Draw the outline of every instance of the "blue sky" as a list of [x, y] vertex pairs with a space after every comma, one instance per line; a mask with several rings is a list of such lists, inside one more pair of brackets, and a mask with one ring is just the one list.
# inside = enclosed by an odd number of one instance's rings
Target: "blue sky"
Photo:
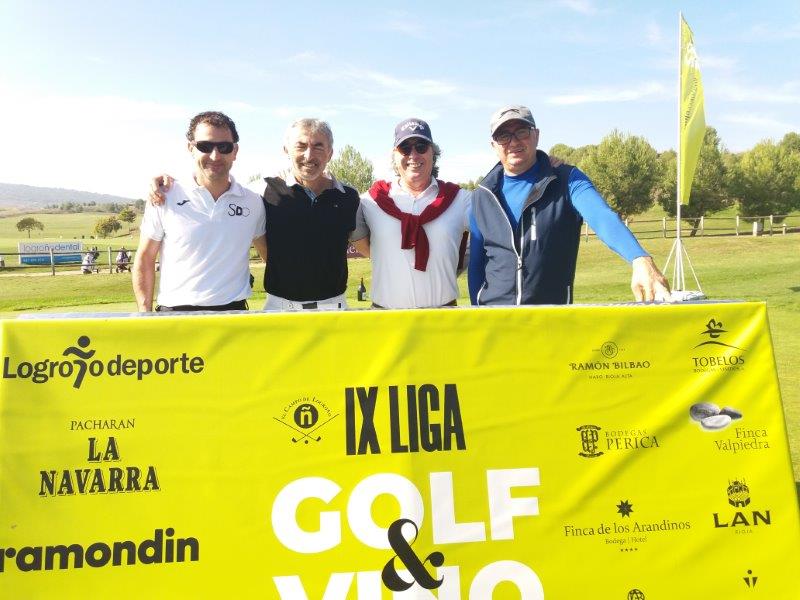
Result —
[[546, 150], [559, 141], [574, 146], [596, 143], [613, 129], [646, 137], [659, 151], [676, 146], [677, 34], [679, 9], [693, 29], [705, 86], [706, 122], [716, 127], [728, 148], [739, 152], [766, 138], [779, 139], [788, 131], [800, 131], [800, 4], [795, 0], [744, 3], [712, 0], [703, 2], [564, 0], [512, 2], [221, 2], [82, 2], [2, 0], [0, 4], [0, 107], [5, 115], [0, 181], [69, 188], [141, 197], [151, 174], [163, 171], [180, 174], [191, 168], [183, 137], [189, 118], [204, 109], [224, 110], [236, 121], [242, 139], [234, 173], [241, 181], [258, 172], [269, 174], [287, 165], [281, 150], [285, 126], [298, 117], [316, 116], [331, 122], [337, 149], [349, 143], [373, 161], [377, 177], [387, 177], [394, 125], [406, 116], [427, 119], [442, 150], [441, 177], [464, 182], [486, 173], [495, 160], [489, 145], [488, 116], [500, 105], [515, 103], [530, 105], [541, 131], [540, 146]]

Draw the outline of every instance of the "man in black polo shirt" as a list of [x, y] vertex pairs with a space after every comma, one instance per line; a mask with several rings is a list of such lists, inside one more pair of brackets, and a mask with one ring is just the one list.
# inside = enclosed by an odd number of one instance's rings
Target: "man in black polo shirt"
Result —
[[345, 293], [348, 274], [346, 255], [350, 234], [355, 228], [355, 217], [359, 202], [358, 191], [339, 182], [324, 171], [333, 154], [333, 136], [328, 123], [317, 119], [302, 119], [289, 126], [284, 141], [284, 150], [291, 161], [291, 170], [285, 180], [276, 177], [265, 178], [266, 186], [263, 195], [266, 213], [267, 265], [264, 277], [264, 287], [268, 294], [265, 310], [285, 310], [315, 308], [347, 308]]

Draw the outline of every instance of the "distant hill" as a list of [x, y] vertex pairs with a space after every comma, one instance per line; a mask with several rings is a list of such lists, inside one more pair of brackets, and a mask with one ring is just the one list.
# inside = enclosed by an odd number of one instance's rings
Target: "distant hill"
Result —
[[98, 204], [113, 203], [121, 203], [125, 204], [134, 202], [134, 199], [105, 194], [59, 188], [50, 188], [16, 184], [0, 183], [0, 208], [42, 208], [47, 205], [58, 204], [65, 202], [85, 203], [94, 202]]

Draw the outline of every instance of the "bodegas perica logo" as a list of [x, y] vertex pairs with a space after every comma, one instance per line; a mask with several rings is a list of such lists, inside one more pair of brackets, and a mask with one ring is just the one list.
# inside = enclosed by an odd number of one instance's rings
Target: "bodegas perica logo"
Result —
[[651, 450], [659, 448], [660, 444], [657, 435], [644, 428], [637, 427], [631, 428], [609, 429], [593, 424], [585, 424], [575, 428], [579, 435], [580, 443], [578, 455], [584, 458], [597, 458], [610, 452]]
[[88, 335], [80, 335], [74, 345], [67, 346], [58, 358], [41, 358], [33, 361], [19, 360], [9, 356], [3, 356], [3, 379], [16, 379], [28, 381], [34, 384], [44, 384], [57, 379], [71, 379], [73, 389], [80, 389], [87, 377], [91, 378], [108, 377], [134, 377], [140, 381], [146, 377], [163, 375], [200, 374], [205, 368], [204, 358], [198, 356], [190, 356], [185, 352], [171, 356], [130, 357], [120, 353], [108, 354], [99, 353], [97, 349], [91, 347], [92, 341]]

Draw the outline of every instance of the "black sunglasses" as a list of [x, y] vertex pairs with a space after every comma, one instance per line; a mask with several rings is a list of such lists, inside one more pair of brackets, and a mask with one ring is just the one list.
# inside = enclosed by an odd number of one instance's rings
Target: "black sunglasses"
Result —
[[401, 144], [397, 147], [398, 150], [402, 155], [407, 156], [411, 154], [412, 148], [419, 154], [425, 154], [430, 147], [430, 142], [424, 141], [418, 141], [413, 143], [409, 142], [405, 142]]
[[202, 141], [192, 142], [192, 143], [202, 154], [211, 154], [215, 148], [221, 154], [230, 154], [234, 148], [234, 143], [229, 141], [221, 142]]

